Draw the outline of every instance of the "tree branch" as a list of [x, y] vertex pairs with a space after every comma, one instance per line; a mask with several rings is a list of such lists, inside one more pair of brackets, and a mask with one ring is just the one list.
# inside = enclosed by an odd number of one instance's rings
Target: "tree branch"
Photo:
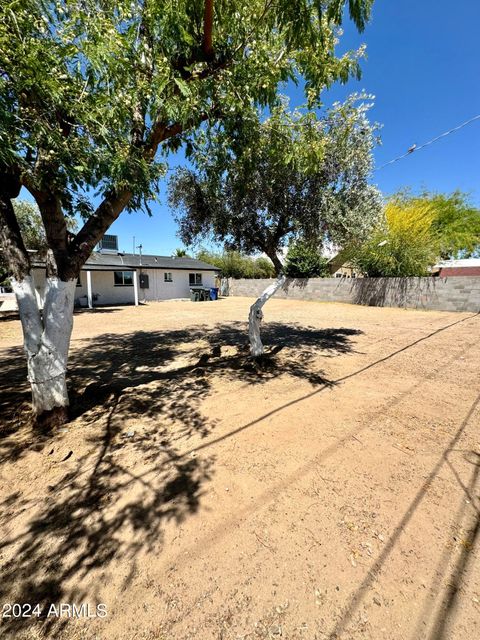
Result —
[[213, 0], [205, 0], [204, 17], [204, 27], [203, 48], [203, 52], [207, 60], [210, 60], [214, 55], [212, 34], [213, 26]]
[[16, 197], [20, 190], [21, 182], [19, 181], [19, 188], [12, 190], [11, 177], [4, 174], [0, 174], [0, 243], [3, 253], [15, 279], [19, 281], [23, 280], [30, 272], [31, 265], [29, 256], [26, 250], [11, 200], [12, 197]]
[[[76, 277], [81, 267], [89, 257], [94, 247], [106, 231], [128, 204], [134, 194], [131, 190], [126, 189], [119, 192], [113, 191], [104, 199], [73, 240], [70, 246], [72, 277]], [[150, 140], [144, 151], [144, 155], [147, 160], [152, 161], [160, 143], [206, 120], [212, 112], [202, 114], [187, 124], [176, 123], [168, 125], [164, 123], [158, 124], [152, 132]]]
[[70, 246], [70, 260], [65, 276], [72, 278], [77, 276], [81, 268], [92, 252], [95, 246], [112, 223], [117, 219], [120, 214], [128, 204], [133, 194], [131, 190], [123, 190], [120, 192], [113, 192], [103, 200], [94, 213], [87, 221], [83, 227], [73, 240]]
[[[61, 279], [69, 279], [64, 277], [64, 270], [68, 269], [69, 257], [69, 246], [68, 248], [69, 234], [60, 197], [52, 191], [47, 189], [39, 189], [30, 175], [24, 172], [21, 177], [22, 183], [29, 192], [34, 198], [38, 206], [45, 231], [48, 247], [52, 250], [54, 261], [50, 257], [47, 261], [47, 272], [49, 276], [57, 276]], [[42, 164], [42, 150], [39, 153], [39, 163]]]
[[68, 240], [69, 236], [65, 217], [62, 208], [61, 202], [58, 196], [52, 193], [47, 193], [44, 197], [37, 201], [45, 230], [48, 245], [52, 250], [54, 261], [47, 259], [47, 274], [50, 276], [57, 276], [64, 280], [71, 279], [65, 276], [65, 270], [68, 270], [69, 260]]
[[276, 277], [278, 277], [283, 271], [284, 266], [278, 257], [276, 250], [272, 248], [267, 249], [269, 250], [265, 250], [266, 255], [267, 255], [272, 262], [274, 266], [275, 272]]

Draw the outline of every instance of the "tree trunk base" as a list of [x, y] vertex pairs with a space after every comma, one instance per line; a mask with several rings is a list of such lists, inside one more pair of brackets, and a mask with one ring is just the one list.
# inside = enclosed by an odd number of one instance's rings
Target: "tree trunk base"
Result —
[[16, 295], [24, 337], [24, 346], [27, 357], [28, 378], [31, 386], [32, 396], [33, 422], [36, 428], [48, 432], [69, 420], [69, 402], [66, 381], [66, 371], [69, 345], [73, 322], [73, 304], [76, 284], [74, 280], [62, 281], [55, 277], [47, 277], [42, 315], [39, 308], [33, 277], [29, 275], [19, 282], [12, 278], [12, 286]]
[[33, 425], [35, 429], [44, 433], [48, 433], [65, 424], [69, 421], [69, 414], [68, 407], [54, 407], [53, 409], [42, 412], [38, 414], [34, 414], [33, 421]]
[[264, 305], [286, 281], [285, 276], [279, 275], [274, 283], [268, 286], [254, 304], [250, 307], [249, 316], [249, 330], [250, 350], [251, 356], [255, 359], [261, 358], [264, 353], [264, 348], [260, 334], [260, 329], [263, 318], [262, 308]]

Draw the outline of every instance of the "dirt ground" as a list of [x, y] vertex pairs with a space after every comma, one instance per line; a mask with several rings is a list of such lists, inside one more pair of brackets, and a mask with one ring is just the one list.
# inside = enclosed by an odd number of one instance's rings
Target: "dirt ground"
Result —
[[[70, 381], [73, 421], [55, 437], [39, 437], [24, 423], [28, 397], [18, 320], [0, 321], [0, 505], [0, 568], [1, 638], [200, 640], [280, 639], [471, 640], [480, 637], [480, 375], [480, 315], [405, 310], [275, 299], [267, 304], [264, 334], [269, 353], [260, 366], [253, 366], [246, 349], [246, 317], [251, 300], [231, 297], [211, 304], [174, 301], [76, 314], [70, 362]], [[13, 602], [40, 605], [33, 617], [4, 617]]]

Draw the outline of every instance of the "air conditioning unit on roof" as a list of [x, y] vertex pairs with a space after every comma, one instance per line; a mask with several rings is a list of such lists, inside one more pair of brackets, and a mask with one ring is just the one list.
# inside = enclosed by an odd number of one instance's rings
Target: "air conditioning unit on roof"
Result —
[[105, 234], [98, 244], [97, 250], [101, 253], [108, 254], [118, 254], [118, 236]]

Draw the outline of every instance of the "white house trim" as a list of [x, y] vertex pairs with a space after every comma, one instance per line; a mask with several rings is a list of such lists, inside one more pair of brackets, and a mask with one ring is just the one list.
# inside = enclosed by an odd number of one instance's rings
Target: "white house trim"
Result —
[[138, 286], [137, 272], [133, 270], [133, 276], [134, 296], [134, 303], [137, 307], [139, 303]]
[[88, 308], [92, 309], [93, 307], [92, 281], [91, 272], [92, 271], [88, 270], [86, 271], [87, 279], [87, 298]]

